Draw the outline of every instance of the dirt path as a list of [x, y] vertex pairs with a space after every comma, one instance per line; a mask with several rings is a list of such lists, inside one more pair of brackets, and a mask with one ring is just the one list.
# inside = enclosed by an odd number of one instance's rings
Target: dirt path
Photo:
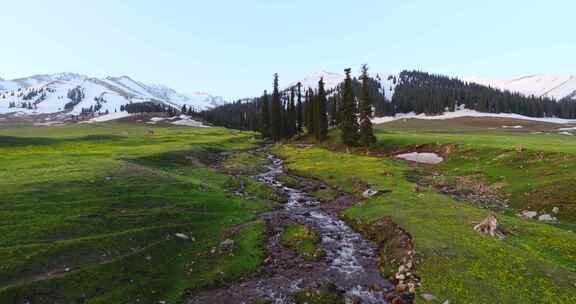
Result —
[[[268, 233], [267, 249], [269, 256], [264, 263], [261, 276], [245, 282], [231, 284], [222, 288], [203, 292], [190, 297], [186, 303], [253, 303], [257, 301], [268, 301], [260, 303], [295, 303], [294, 294], [305, 288], [316, 288], [332, 283], [342, 295], [346, 303], [400, 303], [392, 284], [380, 276], [378, 269], [378, 255], [376, 246], [353, 230], [337, 216], [338, 212], [354, 203], [354, 198], [348, 195], [341, 195], [331, 203], [320, 203], [309, 195], [307, 188], [319, 187], [317, 182], [299, 178], [303, 185], [303, 190], [289, 188], [279, 181], [279, 177], [284, 174], [283, 161], [269, 154], [272, 164], [268, 166], [269, 171], [255, 177], [260, 181], [266, 183], [282, 191], [289, 201], [283, 208], [261, 215], [267, 221]], [[280, 242], [281, 235], [285, 227], [291, 224], [305, 224], [321, 237], [319, 245], [326, 253], [324, 257], [317, 261], [305, 261], [294, 252], [284, 247]]]

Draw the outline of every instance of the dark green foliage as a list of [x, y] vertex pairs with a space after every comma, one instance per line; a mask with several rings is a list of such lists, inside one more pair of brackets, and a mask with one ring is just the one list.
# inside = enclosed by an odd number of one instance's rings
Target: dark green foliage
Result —
[[315, 121], [316, 125], [315, 130], [315, 136], [318, 141], [323, 141], [327, 139], [328, 127], [327, 104], [326, 93], [324, 87], [324, 82], [322, 77], [319, 82], [318, 90], [318, 94], [316, 98], [316, 102]]
[[372, 109], [370, 100], [369, 89], [369, 83], [368, 69], [367, 65], [362, 65], [362, 84], [359, 104], [360, 116], [360, 128], [359, 133], [360, 139], [360, 144], [363, 146], [368, 147], [375, 143], [376, 143], [377, 139], [374, 135], [372, 121], [371, 123]]
[[270, 111], [269, 106], [268, 95], [266, 91], [264, 91], [264, 95], [262, 96], [261, 103], [261, 122], [260, 131], [263, 137], [268, 139], [271, 135], [270, 130], [271, 126], [270, 119]]
[[272, 95], [271, 116], [271, 136], [274, 141], [279, 141], [282, 137], [282, 103], [280, 94], [278, 86], [278, 74], [274, 74], [273, 91]]
[[346, 69], [345, 68], [346, 78], [344, 82], [343, 90], [342, 107], [340, 113], [342, 121], [340, 127], [342, 131], [341, 134], [342, 141], [345, 145], [350, 146], [356, 146], [358, 143], [358, 131], [359, 127], [358, 122], [357, 109], [352, 84], [352, 80], [350, 76], [350, 68]]
[[303, 111], [304, 111], [302, 103], [301, 85], [300, 81], [297, 85], [297, 104], [296, 108], [297, 114], [297, 134], [300, 135], [303, 131], [304, 121], [303, 123], [304, 118], [304, 114]]

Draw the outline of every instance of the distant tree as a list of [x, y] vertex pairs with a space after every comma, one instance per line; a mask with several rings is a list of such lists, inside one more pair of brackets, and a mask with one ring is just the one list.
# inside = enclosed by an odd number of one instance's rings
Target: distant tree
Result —
[[282, 137], [282, 104], [278, 86], [278, 74], [274, 74], [273, 88], [271, 110], [271, 136], [274, 141], [279, 141]]
[[300, 82], [298, 82], [297, 87], [297, 103], [296, 107], [297, 117], [297, 134], [300, 135], [303, 131], [303, 118], [304, 120], [303, 113], [302, 97], [301, 86], [302, 86]]
[[316, 124], [315, 133], [317, 141], [323, 141], [327, 139], [328, 126], [327, 107], [327, 101], [323, 78], [321, 78], [318, 85], [318, 93], [316, 99], [316, 108], [315, 112], [316, 118]]
[[270, 112], [269, 105], [268, 96], [267, 91], [264, 91], [264, 93], [261, 99], [261, 125], [260, 129], [261, 133], [264, 138], [270, 138], [271, 134]]
[[371, 120], [372, 112], [372, 108], [370, 100], [369, 85], [368, 66], [363, 64], [362, 69], [362, 74], [361, 78], [362, 82], [359, 104], [360, 123], [359, 130], [359, 141], [362, 146], [368, 147], [374, 144], [377, 140], [375, 136], [374, 137], [373, 126]]
[[359, 127], [358, 122], [357, 109], [353, 90], [352, 81], [350, 74], [351, 70], [349, 69], [345, 69], [346, 77], [344, 83], [342, 95], [342, 106], [340, 111], [342, 119], [341, 126], [341, 134], [342, 142], [347, 146], [356, 146], [358, 143], [358, 131]]

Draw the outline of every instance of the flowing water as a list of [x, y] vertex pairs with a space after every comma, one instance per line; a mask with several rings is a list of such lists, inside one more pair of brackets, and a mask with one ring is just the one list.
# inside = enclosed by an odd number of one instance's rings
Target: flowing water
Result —
[[[347, 303], [386, 303], [385, 296], [393, 290], [392, 284], [381, 277], [378, 271], [378, 255], [375, 245], [356, 232], [334, 214], [323, 207], [326, 203], [322, 204], [301, 190], [290, 188], [279, 181], [279, 177], [284, 174], [283, 161], [269, 154], [270, 165], [267, 172], [256, 176], [257, 180], [268, 184], [282, 191], [287, 196], [288, 201], [283, 208], [268, 213], [262, 216], [273, 228], [267, 245], [271, 261], [265, 270], [266, 275], [256, 279], [209, 292], [194, 299], [190, 303], [250, 303], [255, 299], [267, 299], [276, 304], [293, 303], [291, 295], [305, 287], [317, 287], [328, 282], [332, 283], [343, 293]], [[280, 237], [283, 227], [289, 224], [302, 224], [307, 225], [322, 238], [319, 245], [326, 253], [319, 261], [307, 262], [300, 259], [280, 244]]]

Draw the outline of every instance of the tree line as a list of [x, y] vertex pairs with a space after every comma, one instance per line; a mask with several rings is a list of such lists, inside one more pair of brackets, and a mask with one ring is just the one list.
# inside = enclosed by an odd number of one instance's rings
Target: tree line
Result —
[[454, 111], [459, 108], [464, 108], [489, 113], [513, 113], [533, 117], [556, 117], [570, 119], [576, 118], [576, 101], [568, 98], [558, 101], [546, 97], [528, 96], [507, 91], [503, 91], [477, 84], [464, 82], [458, 79], [416, 71], [403, 71], [399, 76], [391, 104], [392, 114], [414, 112], [418, 114], [423, 113], [430, 115], [436, 115], [445, 112]]
[[[387, 99], [380, 77], [364, 77], [364, 70], [360, 79], [351, 78], [348, 71], [345, 81], [334, 88], [319, 91], [324, 84], [319, 84], [316, 90], [302, 87], [301, 83], [281, 91], [277, 87], [277, 74], [273, 86], [272, 94], [265, 93], [260, 97], [243, 99], [202, 112], [201, 117], [209, 123], [235, 129], [258, 131], [274, 140], [289, 138], [295, 135], [312, 134], [319, 140], [323, 139], [324, 112], [327, 114], [328, 128], [341, 127], [344, 119], [352, 116], [348, 112], [360, 114], [362, 96], [368, 100], [368, 108], [375, 117], [391, 116], [401, 113], [410, 113], [436, 115], [463, 108], [490, 113], [514, 113], [532, 117], [556, 117], [576, 120], [576, 101], [568, 98], [558, 101], [543, 97], [529, 96], [497, 89], [444, 76], [417, 71], [403, 71], [397, 76], [390, 76], [388, 80], [394, 83], [395, 89], [391, 100]], [[349, 106], [350, 95], [354, 99], [353, 106]], [[352, 134], [357, 127], [351, 126]], [[363, 120], [358, 120], [359, 128]], [[265, 116], [262, 112], [270, 113]]]
[[203, 118], [212, 124], [226, 127], [246, 130], [259, 131], [263, 137], [277, 142], [299, 136], [308, 135], [321, 142], [328, 138], [328, 129], [338, 127], [341, 131], [341, 141], [348, 146], [369, 146], [376, 142], [371, 121], [375, 109], [374, 105], [385, 101], [374, 91], [378, 91], [374, 80], [368, 74], [368, 68], [365, 64], [362, 68], [362, 75], [360, 80], [354, 79], [350, 76], [351, 69], [345, 69], [346, 76], [345, 81], [336, 88], [327, 91], [323, 78], [319, 80], [317, 88], [304, 88], [300, 83], [281, 91], [278, 82], [278, 74], [274, 75], [271, 95], [266, 90], [261, 97], [241, 100], [220, 106], [202, 113]]

